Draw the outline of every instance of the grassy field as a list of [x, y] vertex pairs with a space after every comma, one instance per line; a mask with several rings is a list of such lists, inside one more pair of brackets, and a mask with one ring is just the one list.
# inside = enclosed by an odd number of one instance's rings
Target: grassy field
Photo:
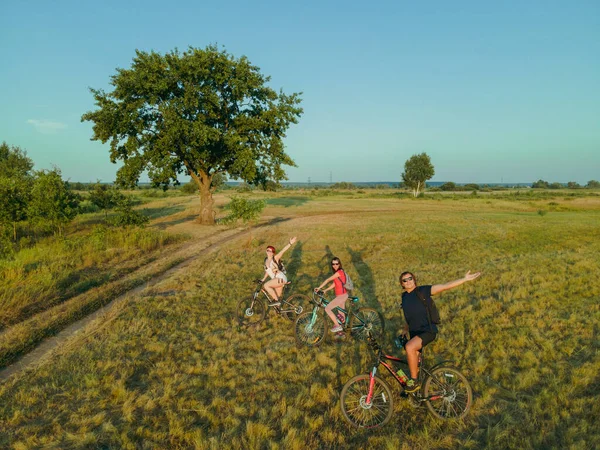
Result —
[[[120, 304], [100, 326], [71, 341], [52, 361], [0, 386], [0, 448], [197, 448], [204, 449], [407, 448], [599, 448], [600, 440], [599, 374], [600, 273], [600, 197], [594, 196], [539, 198], [440, 196], [422, 199], [402, 199], [391, 193], [348, 192], [321, 195], [308, 192], [261, 195], [269, 200], [262, 220], [277, 223], [224, 245], [219, 251], [201, 258], [151, 290]], [[421, 284], [439, 283], [460, 277], [469, 269], [483, 271], [480, 279], [442, 295], [437, 302], [443, 322], [438, 340], [428, 347], [428, 360], [453, 359], [470, 380], [476, 397], [470, 415], [462, 422], [439, 422], [396, 396], [396, 414], [384, 429], [368, 432], [347, 427], [339, 408], [339, 394], [344, 383], [354, 375], [368, 371], [372, 356], [366, 345], [351, 341], [325, 344], [318, 349], [296, 348], [291, 323], [273, 315], [259, 330], [240, 329], [235, 319], [236, 302], [253, 291], [252, 280], [260, 276], [265, 245], [280, 246], [295, 234], [300, 241], [285, 255], [288, 277], [294, 281], [293, 292], [307, 293], [329, 274], [329, 259], [338, 255], [354, 281], [362, 304], [379, 309], [387, 320], [384, 346], [392, 350], [392, 340], [402, 323], [398, 274], [405, 269], [415, 271]], [[171, 223], [178, 228], [189, 222], [187, 205]]]

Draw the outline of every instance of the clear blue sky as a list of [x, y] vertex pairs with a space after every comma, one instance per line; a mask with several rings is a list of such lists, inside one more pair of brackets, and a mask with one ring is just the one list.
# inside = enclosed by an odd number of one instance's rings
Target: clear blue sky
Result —
[[109, 89], [109, 78], [118, 67], [129, 67], [136, 49], [164, 52], [217, 43], [236, 56], [245, 55], [272, 78], [271, 85], [288, 93], [303, 91], [304, 116], [289, 131], [285, 147], [299, 167], [287, 170], [290, 181], [329, 181], [331, 172], [333, 181], [399, 181], [405, 160], [415, 153], [428, 152], [437, 171], [432, 181], [477, 182], [587, 181], [600, 178], [600, 1], [411, 1], [356, 2], [352, 1], [256, 2], [234, 0], [227, 2], [102, 1], [33, 1], [3, 0], [0, 5], [0, 140], [24, 148], [40, 170], [56, 164], [71, 181], [113, 181], [117, 167], [109, 162], [108, 147], [91, 140], [91, 123], [80, 123], [81, 114], [95, 108], [88, 87]]

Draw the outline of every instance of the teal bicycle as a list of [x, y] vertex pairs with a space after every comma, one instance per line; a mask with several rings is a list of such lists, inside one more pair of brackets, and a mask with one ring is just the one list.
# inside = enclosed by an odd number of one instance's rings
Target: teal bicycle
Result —
[[[384, 318], [377, 310], [370, 308], [356, 308], [359, 298], [351, 295], [348, 299], [349, 304], [348, 309], [337, 307], [332, 310], [343, 330], [336, 334], [336, 338], [344, 338], [347, 334], [359, 340], [366, 340], [369, 332], [379, 338], [383, 336], [384, 328]], [[330, 302], [324, 295], [324, 291], [312, 291], [313, 310], [298, 315], [295, 322], [295, 337], [298, 345], [319, 346], [326, 338], [328, 329], [332, 324], [324, 309]]]

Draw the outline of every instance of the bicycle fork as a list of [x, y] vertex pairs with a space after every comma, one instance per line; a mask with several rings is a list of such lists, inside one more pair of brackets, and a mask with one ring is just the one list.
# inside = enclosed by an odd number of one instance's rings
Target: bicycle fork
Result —
[[311, 319], [307, 327], [307, 329], [311, 331], [317, 320], [318, 314], [317, 316], [318, 308], [314, 308], [312, 312]]
[[372, 399], [373, 395], [373, 391], [375, 380], [375, 376], [377, 371], [377, 367], [373, 367], [373, 368], [370, 374], [369, 383], [369, 388], [366, 400], [366, 404], [370, 406]]

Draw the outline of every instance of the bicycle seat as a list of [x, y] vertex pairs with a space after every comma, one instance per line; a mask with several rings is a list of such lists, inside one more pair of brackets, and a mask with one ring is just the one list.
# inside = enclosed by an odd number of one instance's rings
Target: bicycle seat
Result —
[[359, 297], [351, 296], [349, 296], [348, 299], [349, 300], [353, 302], [354, 303], [358, 302], [359, 301]]

